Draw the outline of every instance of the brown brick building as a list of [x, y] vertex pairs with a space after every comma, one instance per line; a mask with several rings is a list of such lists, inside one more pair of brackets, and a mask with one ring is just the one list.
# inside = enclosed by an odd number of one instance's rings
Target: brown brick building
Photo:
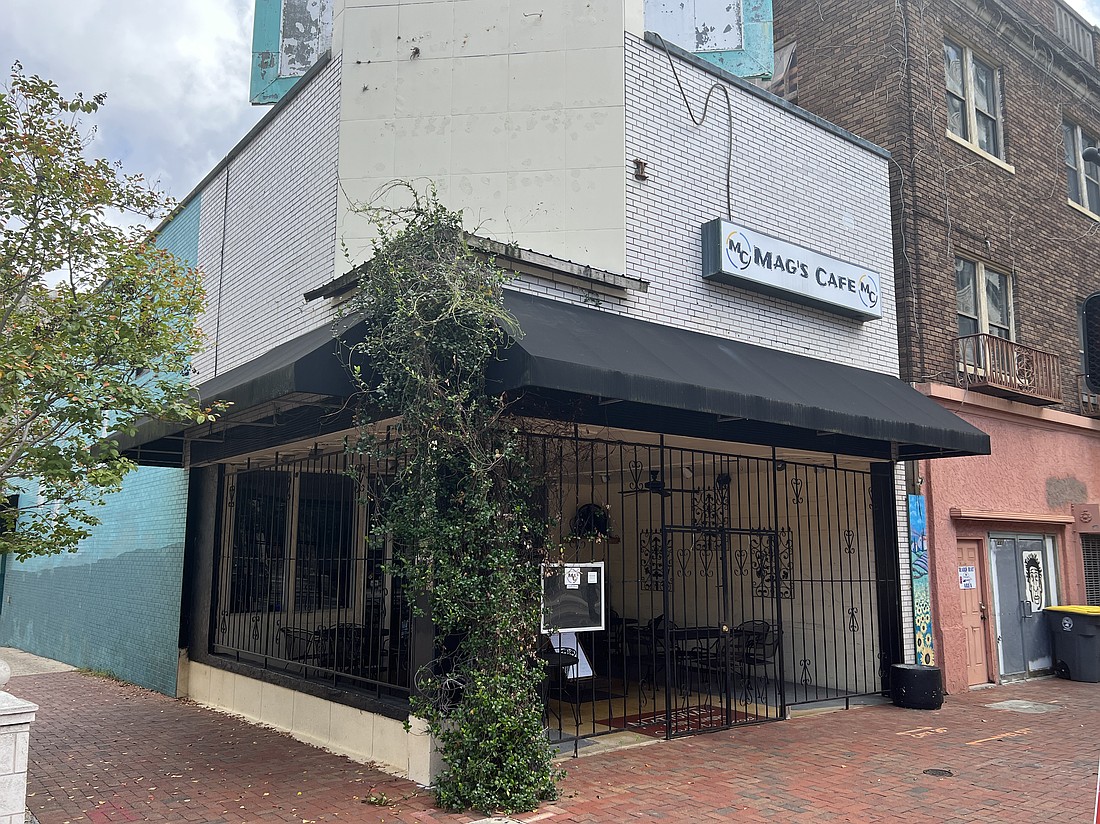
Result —
[[[1062, 664], [1051, 652], [1041, 608], [1052, 603], [1100, 603], [1100, 533], [1091, 533], [1100, 496], [1100, 424], [1097, 398], [1081, 388], [1080, 305], [1100, 287], [1100, 167], [1082, 160], [1081, 151], [1100, 135], [1100, 76], [1096, 52], [1100, 33], [1058, 0], [774, 0], [777, 75], [773, 90], [890, 151], [902, 374], [929, 395], [991, 435], [993, 455], [919, 463], [908, 466], [914, 524], [926, 506], [932, 628], [917, 644], [916, 656], [943, 666], [948, 690], [1051, 670]], [[921, 564], [914, 565], [917, 623], [921, 624]]]

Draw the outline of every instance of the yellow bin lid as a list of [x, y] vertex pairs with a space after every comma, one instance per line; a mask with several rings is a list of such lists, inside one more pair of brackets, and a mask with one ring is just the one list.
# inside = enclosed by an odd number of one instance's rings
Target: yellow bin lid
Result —
[[1100, 606], [1072, 605], [1056, 606], [1046, 608], [1047, 611], [1100, 616]]

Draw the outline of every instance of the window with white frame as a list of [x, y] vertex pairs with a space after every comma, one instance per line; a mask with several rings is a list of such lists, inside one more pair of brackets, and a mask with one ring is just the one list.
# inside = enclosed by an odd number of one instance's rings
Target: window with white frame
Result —
[[1100, 165], [1085, 161], [1082, 156], [1084, 149], [1098, 145], [1096, 139], [1071, 122], [1063, 121], [1063, 135], [1067, 181], [1067, 198], [1095, 213], [1100, 214]]
[[989, 267], [982, 263], [956, 257], [955, 266], [957, 320], [959, 337], [983, 333], [1009, 340], [1013, 339], [1013, 330], [1011, 306], [1011, 279], [1008, 275]]
[[944, 61], [949, 132], [988, 154], [1003, 159], [1001, 112], [999, 89], [999, 71], [975, 56], [969, 48], [945, 38], [944, 43]]

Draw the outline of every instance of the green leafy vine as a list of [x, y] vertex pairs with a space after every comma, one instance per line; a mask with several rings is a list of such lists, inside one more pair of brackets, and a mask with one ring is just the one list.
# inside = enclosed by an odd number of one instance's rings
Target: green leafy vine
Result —
[[[355, 372], [361, 391], [359, 448], [397, 467], [374, 492], [375, 527], [392, 533], [395, 547], [394, 573], [402, 576], [411, 601], [426, 607], [438, 631], [435, 661], [419, 673], [411, 707], [436, 738], [446, 766], [434, 787], [443, 808], [511, 812], [531, 809], [556, 795], [557, 772], [545, 733], [540, 689], [545, 673], [535, 651], [539, 628], [539, 579], [548, 528], [524, 454], [522, 438], [502, 398], [486, 392], [486, 368], [507, 335], [520, 335], [515, 321], [503, 306], [502, 287], [511, 275], [468, 247], [460, 213], [445, 208], [432, 192], [421, 194], [401, 183], [395, 191], [412, 197], [409, 207], [369, 210], [377, 234], [371, 261], [359, 267], [360, 287], [344, 308], [343, 322], [363, 322], [366, 337], [353, 348], [364, 366]], [[400, 416], [400, 439], [379, 438], [373, 423], [383, 416]]]

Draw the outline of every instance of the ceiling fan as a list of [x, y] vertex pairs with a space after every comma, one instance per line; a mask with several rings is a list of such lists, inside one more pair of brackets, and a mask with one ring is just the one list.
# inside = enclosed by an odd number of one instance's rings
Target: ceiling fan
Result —
[[694, 489], [666, 487], [659, 470], [649, 470], [650, 477], [646, 482], [638, 483], [636, 479], [632, 484], [633, 488], [621, 491], [620, 495], [633, 495], [645, 492], [659, 495], [663, 498], [669, 497], [674, 493], [683, 493], [698, 494], [700, 490]]

